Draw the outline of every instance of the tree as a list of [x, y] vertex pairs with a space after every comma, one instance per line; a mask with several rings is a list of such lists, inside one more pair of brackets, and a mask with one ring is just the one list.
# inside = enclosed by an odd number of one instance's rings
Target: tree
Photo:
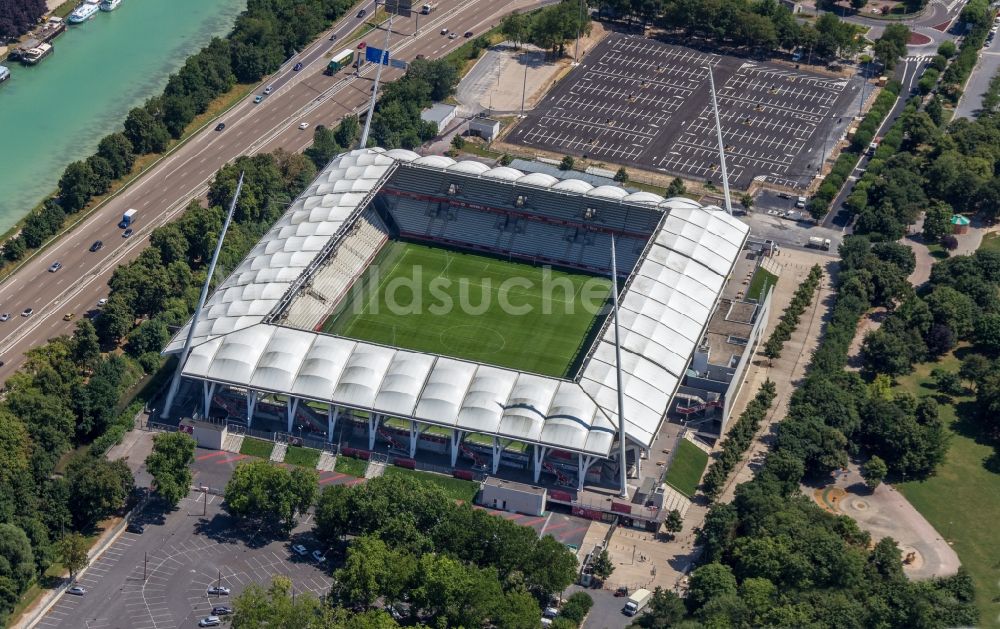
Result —
[[678, 177], [674, 177], [666, 190], [666, 195], [668, 198], [681, 196], [686, 193], [686, 189], [682, 180]]
[[0, 0], [0, 39], [15, 38], [31, 30], [48, 9], [44, 0]]
[[881, 37], [874, 43], [874, 50], [876, 59], [884, 65], [887, 70], [892, 70], [899, 58], [906, 54], [906, 47], [910, 34], [909, 28], [903, 24], [897, 23], [893, 23], [886, 27]]
[[976, 320], [975, 326], [974, 339], [978, 348], [983, 350], [987, 353], [995, 356], [1000, 354], [1000, 314], [994, 313], [985, 313]]
[[100, 355], [100, 343], [94, 326], [90, 319], [82, 318], [77, 321], [73, 335], [72, 356], [75, 363], [92, 369], [96, 365]]
[[741, 195], [740, 202], [741, 206], [744, 208], [745, 212], [749, 213], [754, 205], [754, 199], [749, 193], [745, 193]]
[[934, 381], [937, 390], [946, 395], [950, 395], [954, 396], [963, 394], [964, 390], [960, 376], [953, 371], [942, 368], [934, 368], [931, 372], [931, 376]]
[[674, 592], [660, 587], [656, 587], [644, 613], [634, 622], [642, 627], [653, 629], [664, 629], [675, 626], [682, 621], [686, 613], [683, 599]]
[[579, 626], [589, 612], [593, 605], [593, 600], [591, 596], [585, 592], [576, 592], [568, 597], [559, 613], [560, 617], [565, 618], [574, 622]]
[[144, 322], [129, 334], [126, 350], [130, 356], [136, 357], [149, 352], [158, 352], [162, 350], [170, 338], [170, 333], [165, 323], [157, 319], [152, 319]]
[[59, 182], [59, 194], [60, 204], [67, 213], [75, 212], [83, 208], [90, 200], [94, 191], [94, 184], [95, 174], [86, 161], [76, 161], [67, 166]]
[[111, 167], [113, 178], [119, 178], [129, 173], [134, 163], [135, 157], [131, 143], [124, 133], [119, 132], [106, 135], [98, 144], [97, 155], [104, 158]]
[[673, 509], [668, 513], [664, 523], [664, 528], [673, 535], [680, 532], [683, 528], [683, 519], [681, 514], [678, 509]]
[[888, 468], [885, 462], [878, 455], [874, 455], [861, 467], [861, 474], [864, 479], [867, 486], [872, 490], [878, 487], [884, 480], [888, 473]]
[[78, 530], [85, 530], [94, 525], [100, 520], [123, 508], [134, 486], [132, 474], [124, 460], [108, 461], [102, 457], [80, 456], [70, 463], [66, 473], [70, 491], [69, 503], [75, 525]]
[[957, 239], [954, 235], [950, 235], [943, 236], [940, 240], [940, 244], [948, 251], [953, 251], [958, 248], [958, 243]]
[[[249, 520], [263, 526], [277, 526], [282, 534], [287, 534], [295, 526], [295, 514], [304, 503], [306, 490], [298, 485], [304, 477], [300, 473], [295, 475], [281, 467], [275, 466], [266, 461], [258, 460], [239, 464], [225, 487], [226, 509], [235, 516]], [[316, 480], [312, 479], [313, 488], [311, 492], [315, 492]]]
[[603, 582], [614, 572], [615, 568], [614, 564], [611, 561], [606, 549], [602, 549], [595, 559], [592, 561], [591, 566], [593, 574], [599, 581]]
[[86, 537], [79, 533], [74, 532], [66, 535], [58, 544], [58, 551], [59, 560], [70, 572], [70, 578], [73, 579], [76, 573], [81, 569], [86, 566], [88, 559], [88, 554], [90, 545]]
[[964, 380], [976, 387], [993, 369], [993, 365], [988, 358], [981, 354], [973, 353], [962, 359], [961, 365], [959, 371], [959, 376]]
[[20, 594], [35, 575], [35, 560], [30, 541], [22, 529], [10, 523], [0, 523], [0, 579], [5, 578], [9, 579], [14, 583], [16, 592]]
[[462, 150], [465, 145], [465, 140], [460, 133], [456, 133], [453, 137], [451, 143], [452, 147], [457, 150]]
[[944, 285], [938, 285], [924, 299], [936, 323], [949, 326], [959, 338], [964, 339], [969, 338], [974, 328], [974, 322], [978, 314], [978, 307], [970, 297], [950, 286]]
[[162, 122], [154, 118], [145, 107], [137, 107], [130, 110], [124, 125], [124, 134], [131, 144], [135, 152], [140, 155], [164, 150], [171, 140], [169, 132]]
[[939, 242], [942, 237], [951, 233], [951, 226], [950, 221], [952, 214], [952, 209], [948, 204], [941, 202], [936, 202], [927, 209], [924, 220], [923, 227], [923, 235], [925, 240], [929, 243]]
[[514, 43], [515, 48], [520, 48], [521, 44], [527, 40], [530, 30], [530, 22], [531, 18], [526, 14], [514, 13], [506, 16], [501, 20], [500, 31], [509, 40]]
[[574, 158], [568, 155], [563, 157], [563, 158], [559, 165], [559, 169], [565, 171], [572, 170], [574, 166], [575, 162]]
[[97, 318], [95, 327], [99, 338], [104, 345], [116, 345], [132, 328], [135, 321], [135, 314], [125, 302], [125, 299], [113, 294], [102, 310], [101, 316]]
[[629, 181], [629, 177], [628, 173], [624, 167], [620, 167], [614, 176], [614, 181], [624, 184]]
[[347, 629], [352, 626], [361, 629], [388, 629], [397, 625], [383, 612], [379, 612], [377, 617], [384, 621], [377, 624], [365, 621], [361, 615], [351, 617], [348, 612], [325, 605], [310, 593], [294, 592], [291, 580], [283, 576], [275, 576], [267, 589], [256, 583], [249, 584], [240, 595], [233, 600], [232, 626], [236, 629], [260, 629], [266, 627], [270, 629]]
[[718, 563], [710, 563], [701, 566], [692, 573], [690, 579], [687, 600], [696, 609], [702, 606], [711, 599], [726, 595], [735, 595], [737, 591], [736, 579], [729, 566]]
[[192, 475], [189, 465], [193, 462], [196, 442], [189, 434], [180, 431], [169, 433], [162, 433], [155, 436], [153, 442], [153, 448], [146, 460], [146, 467], [155, 480], [157, 494], [169, 504], [175, 506], [188, 494], [192, 480]]
[[382, 540], [371, 536], [363, 536], [354, 540], [348, 549], [344, 565], [334, 573], [334, 595], [341, 604], [348, 606], [361, 605], [369, 608], [381, 595], [395, 567], [392, 562], [393, 554]]

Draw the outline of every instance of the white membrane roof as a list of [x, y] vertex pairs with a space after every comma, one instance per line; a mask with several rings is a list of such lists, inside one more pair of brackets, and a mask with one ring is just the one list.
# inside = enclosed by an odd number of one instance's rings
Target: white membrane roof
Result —
[[[614, 363], [614, 327], [609, 325], [582, 366], [576, 382], [437, 355], [404, 350], [264, 322], [296, 280], [370, 194], [382, 187], [396, 164], [549, 188], [571, 194], [600, 197], [659, 208], [667, 214], [620, 300], [620, 310], [625, 429], [629, 439], [647, 448], [652, 442], [750, 229], [714, 206], [704, 208], [687, 198], [665, 199], [647, 192], [631, 194], [612, 186], [593, 187], [579, 180], [557, 181], [505, 167], [486, 169], [476, 163], [418, 156], [407, 150], [364, 149], [343, 154], [329, 164], [210, 298], [196, 328], [190, 354], [183, 367], [183, 375], [255, 390], [292, 395], [416, 421], [606, 457], [614, 446], [618, 412]], [[165, 353], [179, 353], [189, 330], [186, 325], [170, 343]]]

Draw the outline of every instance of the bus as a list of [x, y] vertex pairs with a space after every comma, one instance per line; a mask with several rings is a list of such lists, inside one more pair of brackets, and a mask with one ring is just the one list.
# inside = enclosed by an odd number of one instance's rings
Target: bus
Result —
[[332, 75], [341, 69], [350, 65], [352, 61], [354, 53], [354, 49], [345, 49], [333, 58], [329, 63], [324, 73], [327, 75]]

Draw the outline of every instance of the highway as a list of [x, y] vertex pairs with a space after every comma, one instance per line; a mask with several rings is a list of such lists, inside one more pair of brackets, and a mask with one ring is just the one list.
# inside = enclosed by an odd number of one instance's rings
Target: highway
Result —
[[[4, 381], [23, 363], [25, 351], [61, 334], [71, 334], [76, 322], [63, 320], [69, 312], [78, 317], [96, 313], [98, 299], [108, 296], [107, 282], [116, 267], [135, 258], [147, 244], [151, 230], [177, 217], [192, 199], [201, 198], [218, 168], [239, 156], [282, 149], [299, 153], [310, 144], [316, 124], [335, 125], [344, 115], [365, 109], [377, 67], [367, 63], [358, 78], [347, 68], [331, 78], [322, 74], [330, 56], [346, 48], [355, 48], [361, 40], [344, 40], [364, 21], [355, 16], [362, 5], [372, 14], [372, 5], [366, 0], [260, 84], [273, 86], [273, 93], [256, 105], [251, 95], [219, 119], [227, 124], [222, 132], [214, 132], [214, 122], [159, 162], [123, 192], [103, 205], [70, 233], [29, 261], [0, 285], [0, 313], [10, 313], [10, 319], [0, 324], [0, 380]], [[409, 61], [420, 55], [437, 59], [468, 41], [462, 36], [467, 30], [479, 35], [498, 23], [501, 17], [510, 12], [547, 4], [544, 0], [443, 0], [431, 15], [419, 17], [420, 34], [414, 34], [415, 18], [394, 18], [390, 46], [393, 57]], [[126, 239], [117, 225], [123, 213], [132, 207], [137, 210], [134, 235]], [[369, 32], [363, 40], [381, 48], [385, 42], [385, 29]], [[390, 81], [401, 75], [403, 71], [385, 66], [380, 79]], [[103, 240], [104, 247], [95, 253], [88, 250], [94, 241]], [[440, 33], [443, 27], [460, 35], [454, 40]], [[56, 260], [64, 265], [56, 273], [47, 270]], [[299, 73], [292, 70], [296, 61], [305, 64]], [[297, 129], [301, 121], [310, 123], [306, 131]], [[34, 309], [30, 317], [20, 316], [26, 308]]]

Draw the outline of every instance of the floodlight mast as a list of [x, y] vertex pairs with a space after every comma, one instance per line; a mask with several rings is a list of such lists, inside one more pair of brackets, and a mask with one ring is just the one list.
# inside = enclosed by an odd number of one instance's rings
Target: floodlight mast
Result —
[[[375, 78], [364, 127], [359, 143], [359, 148], [362, 149], [366, 148], [370, 129], [371, 121], [374, 115], [374, 111], [383, 64], [383, 59], [387, 62], [390, 56], [389, 49], [392, 21], [394, 13], [388, 10], [388, 2], [386, 2], [386, 9], [389, 16], [386, 29], [385, 43], [383, 49], [383, 58], [379, 59]], [[377, 14], [378, 3], [376, 0], [375, 7], [375, 11]]]
[[206, 301], [210, 285], [227, 231], [231, 222], [242, 187], [244, 179], [244, 172], [241, 172], [235, 192], [215, 248], [207, 273], [206, 279], [201, 292], [198, 304], [193, 316], [185, 343], [164, 404], [163, 417], [169, 417], [172, 405], [179, 388], [182, 370], [190, 351], [195, 330]]
[[721, 172], [724, 194], [725, 209], [729, 215], [733, 214], [732, 209], [724, 149], [724, 143], [722, 133], [716, 93], [715, 90], [713, 74], [710, 63], [706, 68], [709, 77], [711, 96], [716, 126], [718, 143]]
[[625, 439], [626, 439], [624, 413], [624, 398], [622, 380], [619, 317], [617, 272], [616, 260], [615, 239], [612, 233], [611, 240], [611, 266], [613, 315], [615, 334], [616, 369], [619, 434], [620, 497], [628, 498], [626, 452]]

